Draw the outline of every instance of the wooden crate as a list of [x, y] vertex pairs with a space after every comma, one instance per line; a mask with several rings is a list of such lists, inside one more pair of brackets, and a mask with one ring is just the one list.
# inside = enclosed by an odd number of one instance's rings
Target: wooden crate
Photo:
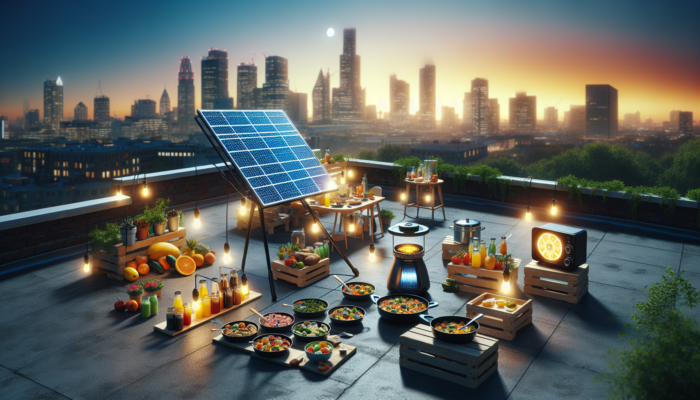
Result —
[[[461, 291], [476, 294], [481, 294], [489, 292], [493, 293], [497, 293], [501, 291], [503, 282], [503, 270], [488, 270], [483, 267], [478, 268], [462, 265], [457, 265], [450, 262], [447, 267], [448, 277], [455, 279]], [[515, 286], [518, 279], [518, 268], [510, 270], [510, 280], [511, 286]], [[517, 267], [520, 263], [520, 259], [513, 259]]]
[[124, 246], [121, 244], [110, 246], [102, 250], [93, 252], [93, 273], [105, 274], [110, 278], [118, 280], [123, 280], [123, 273], [127, 263], [134, 260], [139, 254], [146, 254], [148, 247], [156, 243], [167, 242], [172, 244], [181, 249], [186, 243], [186, 228], [180, 227], [178, 231], [173, 232], [167, 231], [164, 235], [156, 236], [152, 234], [148, 236], [145, 240], [137, 240], [134, 246]]
[[[461, 250], [468, 251], [468, 245], [463, 244], [453, 241], [453, 235], [448, 235], [444, 240], [442, 244], [442, 248], [443, 252], [442, 258], [445, 260], [451, 260], [454, 255]], [[450, 254], [450, 251], [455, 252]]]
[[530, 294], [561, 300], [571, 303], [576, 304], [580, 301], [587, 292], [588, 288], [588, 264], [581, 265], [576, 270], [570, 271], [546, 265], [534, 260], [524, 267], [525, 281], [524, 292]]
[[[479, 313], [485, 316], [478, 320], [480, 327], [479, 333], [507, 340], [512, 340], [516, 337], [516, 332], [532, 322], [532, 300], [522, 300], [505, 296], [489, 293], [485, 293], [468, 302], [466, 307], [467, 311], [466, 315], [470, 318], [475, 318]], [[490, 298], [503, 299], [503, 300], [515, 302], [519, 306], [515, 310], [511, 311], [503, 307], [488, 307], [482, 306], [482, 302]]]
[[403, 367], [438, 378], [442, 379], [475, 389], [498, 369], [498, 341], [494, 339], [478, 334], [472, 342], [463, 344], [449, 343], [435, 339], [429, 326], [419, 324], [399, 337], [400, 355], [399, 364]]
[[276, 280], [280, 279], [289, 283], [295, 284], [299, 287], [305, 287], [319, 280], [329, 276], [330, 266], [329, 258], [325, 258], [320, 260], [317, 264], [307, 266], [302, 269], [288, 267], [284, 265], [284, 260], [272, 260], [272, 268], [273, 278]]
[[[264, 219], [268, 234], [274, 234], [274, 229], [279, 226], [284, 226], [285, 232], [289, 231], [290, 218], [288, 214], [278, 212], [279, 208], [272, 208], [274, 209], [264, 210]], [[248, 224], [248, 219], [250, 215], [250, 208], [236, 208], [237, 222], [237, 230], [247, 230]], [[256, 229], [260, 227], [259, 213], [256, 206], [253, 220], [252, 229]]]

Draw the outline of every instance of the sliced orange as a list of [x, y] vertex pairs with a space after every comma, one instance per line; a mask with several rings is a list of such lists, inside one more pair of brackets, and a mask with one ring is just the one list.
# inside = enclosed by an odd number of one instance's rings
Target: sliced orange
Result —
[[203, 265], [204, 263], [204, 256], [200, 254], [196, 254], [191, 257], [194, 261], [197, 267], [199, 267]]
[[196, 266], [195, 262], [191, 257], [187, 256], [181, 256], [177, 258], [175, 265], [176, 270], [181, 274], [187, 276], [192, 275], [196, 270]]

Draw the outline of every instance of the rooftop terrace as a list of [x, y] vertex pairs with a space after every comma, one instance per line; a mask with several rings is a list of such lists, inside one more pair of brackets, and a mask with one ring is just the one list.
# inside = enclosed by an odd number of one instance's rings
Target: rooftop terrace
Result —
[[[446, 276], [446, 261], [441, 260], [441, 246], [453, 219], [473, 218], [483, 222], [485, 238], [512, 234], [508, 246], [513, 255], [529, 263], [531, 228], [552, 221], [588, 230], [589, 291], [578, 305], [524, 294], [522, 272], [510, 296], [533, 300], [533, 323], [520, 330], [513, 341], [499, 340], [498, 371], [474, 390], [399, 367], [399, 336], [411, 327], [391, 324], [381, 320], [373, 304], [359, 304], [368, 310], [362, 328], [345, 330], [356, 335], [343, 341], [357, 347], [357, 353], [328, 378], [274, 364], [210, 342], [216, 334], [204, 325], [173, 339], [153, 331], [153, 325], [165, 320], [165, 305], [161, 305], [159, 316], [143, 320], [138, 313], [116, 313], [111, 306], [117, 297], [126, 298], [122, 282], [84, 273], [80, 256], [29, 270], [20, 271], [0, 281], [0, 296], [6, 315], [0, 321], [0, 385], [6, 398], [338, 398], [404, 399], [411, 398], [602, 398], [607, 388], [591, 381], [606, 368], [607, 349], [624, 347], [629, 339], [620, 339], [634, 301], [646, 298], [643, 288], [659, 280], [666, 267], [685, 272], [696, 288], [700, 287], [700, 245], [690, 238], [686, 243], [670, 239], [668, 228], [662, 227], [652, 236], [642, 236], [642, 230], [565, 213], [556, 218], [535, 212], [532, 222], [522, 219], [522, 211], [485, 201], [450, 195], [445, 196], [447, 220], [409, 219], [430, 226], [425, 259], [433, 284], [428, 297], [441, 305], [429, 311], [432, 316], [465, 315], [465, 304], [477, 295], [443, 292], [439, 286]], [[261, 230], [253, 230], [246, 269], [251, 289], [264, 294], [250, 306], [262, 312], [286, 311], [281, 304], [305, 297], [321, 297], [332, 305], [346, 302], [339, 290], [339, 284], [331, 276], [303, 289], [276, 281], [278, 302], [271, 303]], [[392, 260], [390, 235], [377, 240], [377, 260], [368, 262], [368, 241], [350, 240], [346, 253], [361, 274], [352, 280], [374, 283], [381, 295]], [[219, 204], [201, 208], [202, 227], [196, 232], [198, 238], [219, 252], [225, 241], [225, 205]], [[182, 277], [172, 270], [164, 276], [165, 286], [161, 303], [171, 305], [176, 289], [189, 298], [193, 277]], [[229, 213], [229, 239], [235, 264], [239, 266], [245, 235], [235, 229], [235, 213]], [[350, 270], [337, 252], [331, 253], [331, 273], [350, 280]], [[396, 191], [390, 191], [381, 208], [392, 210], [400, 220], [404, 209]], [[277, 231], [267, 239], [273, 256], [280, 244], [289, 242], [290, 233]], [[224, 320], [255, 319], [247, 307], [227, 313]], [[203, 268], [202, 273], [212, 276], [218, 271], [215, 267]], [[322, 218], [327, 229], [332, 228], [332, 215]], [[189, 210], [185, 220], [193, 220]]]

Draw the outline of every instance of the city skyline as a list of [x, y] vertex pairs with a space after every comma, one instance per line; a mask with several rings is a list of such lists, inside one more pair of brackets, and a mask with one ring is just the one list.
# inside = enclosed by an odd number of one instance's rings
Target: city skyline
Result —
[[[312, 110], [311, 94], [320, 69], [339, 70], [338, 57], [343, 51], [343, 28], [357, 28], [356, 53], [362, 55], [362, 87], [366, 89], [366, 105], [374, 105], [386, 115], [390, 104], [389, 78], [394, 72], [414, 88], [419, 88], [419, 70], [429, 63], [436, 66], [436, 111], [440, 120], [442, 105], [462, 110], [462, 101], [473, 79], [481, 76], [489, 81], [489, 96], [501, 103], [501, 115], [506, 115], [508, 101], [520, 90], [537, 97], [537, 118], [542, 121], [545, 108], [557, 105], [559, 121], [571, 105], [585, 104], [585, 84], [610, 84], [619, 90], [619, 117], [639, 111], [643, 120], [666, 121], [671, 110], [691, 111], [700, 116], [700, 51], [692, 39], [698, 39], [691, 15], [697, 15], [698, 5], [688, 2], [663, 7], [643, 2], [616, 2], [608, 15], [596, 16], [594, 4], [551, 7], [551, 2], [508, 3], [495, 5], [445, 2], [436, 7], [421, 3], [406, 2], [392, 14], [383, 13], [392, 6], [363, 4], [346, 12], [338, 5], [331, 5], [306, 16], [304, 3], [283, 4], [268, 11], [273, 29], [262, 30], [246, 20], [221, 29], [224, 11], [206, 23], [198, 23], [199, 7], [186, 15], [195, 23], [182, 33], [172, 24], [170, 36], [159, 40], [160, 46], [129, 39], [133, 34], [116, 25], [121, 9], [110, 9], [110, 17], [98, 22], [116, 33], [107, 36], [104, 48], [88, 60], [74, 56], [57, 46], [42, 45], [39, 52], [31, 47], [41, 30], [30, 30], [4, 46], [9, 59], [19, 60], [1, 67], [8, 73], [0, 74], [0, 113], [13, 119], [23, 114], [23, 99], [29, 99], [31, 109], [42, 109], [42, 81], [60, 76], [64, 83], [64, 104], [92, 103], [98, 81], [102, 81], [102, 92], [110, 98], [111, 113], [121, 118], [129, 114], [134, 99], [157, 98], [164, 88], [177, 88], [177, 69], [182, 56], [192, 57], [195, 87], [201, 82], [201, 68], [195, 58], [211, 48], [225, 49], [229, 54], [229, 96], [236, 98], [237, 92], [234, 66], [251, 60], [253, 49], [257, 66], [264, 69], [263, 51], [289, 60], [289, 89], [308, 94], [308, 110]], [[55, 42], [67, 42], [95, 22], [77, 27], [65, 22], [74, 17], [66, 6], [51, 17], [21, 11], [25, 5], [12, 4], [18, 16], [2, 27], [3, 31], [21, 23], [55, 31]], [[165, 9], [156, 3], [145, 6], [164, 13], [164, 20], [181, 21], [174, 4]], [[149, 18], [143, 35], [155, 34], [167, 24], [151, 20], [148, 10], [135, 18]], [[410, 101], [410, 113], [419, 111], [419, 91], [414, 89]], [[664, 29], [645, 34], [644, 24], [661, 24]], [[195, 108], [202, 108], [201, 87], [195, 89]], [[339, 87], [339, 72], [331, 77], [330, 87]], [[481, 16], [468, 24], [461, 20], [466, 15]], [[480, 37], [486, 24], [490, 27], [488, 39]], [[621, 9], [628, 11], [623, 18], [611, 16]], [[337, 33], [329, 38], [324, 32], [331, 26]], [[227, 11], [234, 7], [220, 2], [217, 7]], [[248, 5], [236, 5], [236, 11], [244, 13]], [[425, 21], [424, 29], [414, 28]]]

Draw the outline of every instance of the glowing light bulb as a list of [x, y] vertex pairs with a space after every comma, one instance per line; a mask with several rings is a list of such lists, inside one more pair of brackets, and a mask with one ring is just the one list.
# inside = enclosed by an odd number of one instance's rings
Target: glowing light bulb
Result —
[[200, 221], [199, 218], [195, 218], [193, 222], [194, 228], [199, 228], [201, 224], [200, 225]]
[[553, 199], [552, 202], [551, 214], [554, 215], [558, 214], [557, 213], [557, 204], [556, 199]]
[[121, 195], [121, 185], [118, 186], [117, 195]]
[[401, 199], [401, 200], [405, 200], [406, 198], [405, 189], [403, 192], [402, 190]]
[[504, 292], [508, 292], [510, 289], [510, 283], [504, 280], [502, 284], [502, 289]]
[[194, 213], [194, 222], [193, 224], [195, 228], [199, 228], [200, 226], [200, 212], [198, 208], [199, 207], [196, 207]]
[[319, 231], [318, 224], [319, 223], [314, 223], [312, 227], [312, 232], [317, 233]]
[[224, 246], [224, 262], [225, 264], [229, 264], [231, 261], [230, 251], [230, 247], [228, 242], [226, 242]]
[[351, 168], [348, 172], [349, 177], [352, 178], [353, 176], [353, 171]]
[[530, 206], [528, 206], [526, 212], [526, 216], [525, 216], [527, 221], [530, 221], [531, 219], [531, 211]]
[[355, 227], [354, 223], [351, 223], [349, 226], [349, 232], [353, 232], [355, 231]]
[[345, 184], [346, 182], [345, 178], [343, 177], [341, 177], [341, 184]]
[[84, 272], [89, 273], [90, 271], [90, 262], [88, 253], [86, 252], [84, 256]]
[[430, 195], [426, 195], [426, 201], [430, 201]]
[[142, 195], [145, 197], [149, 195], [149, 190], [145, 184], [142, 191]]
[[369, 258], [370, 261], [374, 261], [375, 259], [375, 247], [373, 243], [371, 243], [369, 249], [370, 253]]

